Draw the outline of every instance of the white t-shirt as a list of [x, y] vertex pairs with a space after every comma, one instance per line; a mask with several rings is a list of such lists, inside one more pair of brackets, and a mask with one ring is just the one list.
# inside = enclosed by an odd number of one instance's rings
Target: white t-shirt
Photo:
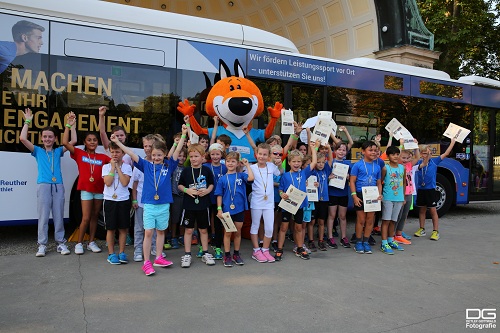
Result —
[[132, 182], [138, 181], [137, 190], [137, 199], [139, 207], [143, 208], [144, 204], [141, 202], [142, 196], [142, 192], [144, 180], [144, 173], [137, 168], [134, 168], [133, 173], [131, 178]]
[[[119, 173], [115, 172], [114, 180], [112, 186], [104, 186], [104, 190], [103, 192], [105, 200], [118, 201], [124, 201], [129, 199], [129, 193], [128, 186], [123, 186], [119, 180]], [[121, 168], [122, 173], [131, 177], [132, 177], [132, 169], [129, 164], [122, 163]], [[102, 167], [102, 177], [103, 177], [109, 174], [111, 169], [111, 164], [109, 163]], [[114, 194], [116, 194], [116, 198], [112, 198]]]
[[[254, 180], [252, 186], [252, 190], [250, 204], [250, 208], [259, 209], [274, 209], [274, 188], [273, 175], [280, 176], [280, 171], [276, 165], [270, 162], [267, 162], [267, 167], [263, 168], [259, 168], [257, 163], [250, 166], [254, 175]], [[267, 196], [267, 200], [264, 200], [264, 196]]]

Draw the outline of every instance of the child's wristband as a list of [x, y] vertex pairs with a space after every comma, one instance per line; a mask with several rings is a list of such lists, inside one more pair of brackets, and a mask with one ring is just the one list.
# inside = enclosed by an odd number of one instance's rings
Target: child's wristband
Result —
[[136, 200], [132, 200], [133, 205], [134, 204], [139, 202]]
[[186, 123], [186, 126], [189, 127], [190, 127], [190, 123]]
[[111, 172], [107, 174], [109, 175], [108, 176], [114, 177], [115, 175], [116, 174]]
[[223, 207], [219, 206], [218, 205], [217, 210], [222, 210], [222, 208]]
[[185, 187], [183, 191], [185, 193], [187, 193], [187, 188]]
[[181, 134], [181, 138], [186, 138], [187, 136], [183, 134], [182, 136]]
[[320, 149], [317, 147], [313, 148], [317, 151]]
[[298, 140], [299, 137], [297, 135], [291, 134], [292, 139], [297, 140]]
[[178, 146], [178, 143], [174, 143], [173, 146], [176, 147]]
[[30, 119], [25, 119], [25, 122], [24, 123], [28, 125], [32, 122], [31, 121]]
[[71, 128], [73, 126], [69, 124], [64, 125], [68, 128]]
[[356, 192], [352, 192], [351, 195], [352, 196], [357, 195], [357, 193]]

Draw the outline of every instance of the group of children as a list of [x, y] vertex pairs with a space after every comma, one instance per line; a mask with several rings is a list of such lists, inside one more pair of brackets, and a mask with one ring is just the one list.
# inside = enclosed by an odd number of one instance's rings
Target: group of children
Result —
[[[67, 115], [62, 147], [55, 148], [55, 130], [47, 127], [42, 130], [43, 148], [35, 146], [26, 138], [33, 115], [29, 109], [24, 112], [25, 122], [20, 138], [38, 162], [37, 194], [39, 219], [37, 256], [44, 256], [48, 238], [48, 219], [52, 210], [58, 253], [69, 254], [64, 235], [64, 197], [60, 161], [66, 149], [77, 164], [79, 173], [77, 188], [81, 194], [82, 215], [75, 254], [84, 254], [83, 238], [89, 230], [88, 251], [101, 252], [95, 241], [98, 214], [103, 211], [108, 252], [107, 260], [111, 265], [128, 263], [125, 247], [130, 221], [130, 207], [135, 208], [134, 239], [134, 261], [142, 261], [144, 275], [155, 274], [155, 267], [167, 267], [174, 264], [165, 258], [163, 249], [185, 245], [180, 267], [189, 268], [192, 262], [192, 244], [200, 243], [196, 256], [209, 266], [221, 259], [226, 267], [245, 264], [240, 254], [241, 234], [246, 211], [250, 209], [251, 220], [250, 235], [253, 249], [251, 258], [261, 263], [283, 261], [285, 240], [288, 232], [295, 243], [293, 253], [306, 261], [312, 252], [336, 248], [334, 220], [339, 219], [340, 243], [344, 248], [351, 248], [346, 232], [346, 215], [350, 193], [356, 213], [355, 234], [352, 239], [356, 253], [372, 253], [370, 242], [376, 212], [364, 212], [363, 193], [366, 186], [376, 186], [382, 203], [381, 220], [381, 251], [388, 254], [403, 250], [402, 244], [412, 244], [402, 230], [416, 190], [420, 224], [415, 236], [425, 236], [425, 211], [430, 210], [433, 224], [432, 240], [439, 240], [436, 206], [436, 183], [437, 165], [451, 152], [455, 139], [441, 156], [431, 159], [429, 146], [421, 147], [420, 153], [389, 146], [385, 154], [389, 161], [387, 165], [380, 156], [380, 146], [377, 140], [362, 143], [362, 159], [352, 165], [345, 159], [353, 143], [345, 126], [338, 129], [347, 135], [348, 144], [332, 135], [334, 147], [310, 141], [308, 132], [308, 144], [298, 144], [298, 136], [303, 129], [297, 124], [285, 147], [281, 147], [281, 137], [273, 136], [264, 143], [256, 144], [244, 129], [257, 161], [252, 165], [237, 152], [227, 150], [231, 144], [229, 137], [212, 132], [212, 139], [201, 135], [198, 143], [188, 143], [190, 124], [187, 116], [181, 133], [175, 135], [170, 151], [163, 137], [153, 133], [143, 138], [144, 159], [125, 146], [126, 134], [123, 128], [115, 126], [109, 139], [104, 127], [106, 108], [99, 109], [100, 138], [107, 154], [96, 153], [99, 142], [96, 133], [85, 133], [83, 140], [84, 150], [76, 147], [76, 115], [71, 112]], [[294, 215], [278, 206], [280, 200], [289, 200], [287, 191], [291, 185], [305, 193], [309, 176], [315, 176], [319, 201], [309, 202], [306, 197]], [[343, 188], [328, 185], [336, 163], [348, 165], [349, 171]], [[225, 232], [222, 222], [223, 213], [229, 213], [237, 232]], [[215, 249], [215, 256], [209, 252], [209, 241]], [[116, 233], [118, 236], [118, 254], [115, 250]], [[231, 256], [231, 241], [235, 247]]]

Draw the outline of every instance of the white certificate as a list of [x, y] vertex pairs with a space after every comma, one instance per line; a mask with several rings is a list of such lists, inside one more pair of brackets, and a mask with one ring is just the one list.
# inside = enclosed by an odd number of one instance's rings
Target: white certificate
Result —
[[332, 173], [334, 177], [330, 179], [329, 184], [331, 186], [343, 189], [345, 188], [349, 166], [345, 164], [339, 163], [333, 163]]
[[471, 131], [467, 129], [452, 123], [450, 123], [447, 129], [443, 135], [451, 139], [454, 138], [457, 142], [462, 143], [463, 143], [463, 141], [468, 135]]
[[236, 232], [237, 230], [237, 229], [233, 222], [229, 212], [225, 212], [227, 213], [222, 213], [222, 217], [221, 221], [224, 227], [226, 232]]
[[281, 112], [281, 134], [294, 134], [294, 124], [293, 111], [289, 110], [282, 109]]
[[381, 209], [381, 202], [378, 198], [380, 194], [379, 195], [378, 187], [376, 186], [365, 186], [367, 187], [362, 187], [362, 191], [363, 201], [364, 212], [371, 212], [380, 211]]
[[199, 142], [199, 136], [195, 133], [193, 133], [195, 132], [191, 130], [189, 131], [190, 135], [190, 139], [189, 139], [191, 144], [195, 144]]
[[401, 131], [406, 128], [395, 118], [393, 118], [386, 126], [385, 128], [392, 136], [398, 140], [402, 137], [402, 135]]
[[321, 118], [332, 118], [333, 120], [332, 113], [331, 111], [330, 111], [319, 111], [318, 113], [318, 117]]
[[320, 141], [322, 146], [327, 144], [330, 137], [330, 133], [334, 130], [333, 129], [335, 125], [335, 132], [336, 130], [336, 125], [332, 118], [318, 118], [318, 121], [311, 134], [311, 141], [321, 140]]
[[307, 179], [306, 185], [307, 197], [309, 201], [317, 202], [318, 200], [318, 188], [315, 186], [314, 185], [315, 182], [317, 182], [317, 177], [313, 175]]
[[307, 128], [311, 128], [315, 126], [317, 122], [318, 118], [318, 116], [313, 116], [315, 117], [308, 118], [304, 123], [302, 126], [303, 129]]
[[294, 215], [296, 214], [296, 213], [307, 196], [308, 195], [304, 192], [298, 189], [292, 185], [291, 184], [286, 193], [288, 196], [288, 200], [281, 200], [278, 206]]
[[419, 148], [417, 143], [415, 142], [413, 138], [403, 138], [404, 142], [403, 143], [404, 149], [409, 150], [417, 149]]

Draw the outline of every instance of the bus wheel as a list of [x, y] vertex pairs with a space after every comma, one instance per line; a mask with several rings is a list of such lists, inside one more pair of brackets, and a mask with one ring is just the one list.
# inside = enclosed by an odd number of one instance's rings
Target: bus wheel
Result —
[[437, 204], [436, 208], [439, 217], [443, 216], [448, 212], [452, 205], [454, 196], [455, 194], [452, 186], [449, 180], [443, 175], [438, 173], [436, 179]]

